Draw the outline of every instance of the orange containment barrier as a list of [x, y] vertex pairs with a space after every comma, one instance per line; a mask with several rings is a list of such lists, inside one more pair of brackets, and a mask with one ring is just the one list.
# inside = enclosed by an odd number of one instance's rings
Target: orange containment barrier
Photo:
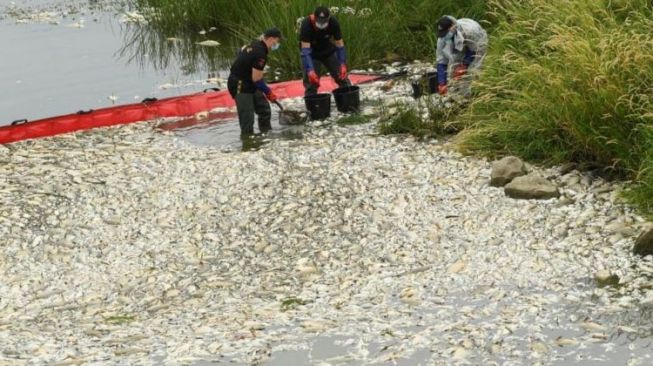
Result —
[[[0, 145], [24, 140], [44, 137], [90, 129], [151, 120], [164, 117], [182, 117], [187, 116], [221, 107], [228, 108], [235, 106], [235, 102], [226, 90], [222, 91], [208, 89], [203, 92], [185, 96], [167, 98], [159, 100], [152, 98], [146, 99], [140, 103], [105, 108], [94, 110], [82, 111], [72, 114], [48, 118], [29, 122], [25, 120], [12, 122], [12, 125], [0, 127]], [[302, 97], [304, 93], [303, 81], [298, 80], [283, 82], [269, 85], [279, 99]], [[351, 74], [350, 79], [353, 84], [360, 84], [381, 79], [380, 75]], [[329, 77], [323, 77], [321, 81], [320, 92], [332, 92], [338, 85]]]

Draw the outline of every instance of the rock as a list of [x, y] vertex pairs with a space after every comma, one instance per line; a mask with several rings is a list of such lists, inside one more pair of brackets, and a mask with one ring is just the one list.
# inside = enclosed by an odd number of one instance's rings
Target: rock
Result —
[[0, 156], [7, 155], [9, 155], [10, 149], [5, 146], [1, 144], [0, 145]]
[[494, 187], [503, 187], [517, 177], [525, 175], [527, 173], [525, 164], [518, 158], [513, 156], [509, 156], [497, 161], [492, 164], [492, 169], [490, 185]]
[[642, 232], [635, 242], [634, 253], [641, 256], [653, 255], [653, 227], [649, 227], [646, 231]]
[[543, 199], [558, 198], [560, 194], [557, 187], [550, 182], [543, 178], [534, 174], [515, 178], [512, 182], [505, 186], [505, 194], [509, 197], [517, 199]]

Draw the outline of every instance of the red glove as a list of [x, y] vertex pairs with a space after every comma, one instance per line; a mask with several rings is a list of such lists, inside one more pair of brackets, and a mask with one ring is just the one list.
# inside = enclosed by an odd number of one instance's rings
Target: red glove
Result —
[[438, 93], [442, 96], [443, 96], [447, 95], [448, 91], [448, 86], [445, 84], [440, 84], [438, 87]]
[[266, 94], [266, 98], [271, 102], [275, 102], [279, 99], [273, 91], [271, 91]]
[[466, 74], [468, 67], [469, 66], [464, 64], [460, 64], [456, 66], [454, 70], [454, 78], [455, 80], [459, 80], [462, 76]]
[[308, 74], [308, 79], [310, 83], [319, 87], [320, 83], [319, 77], [315, 71], [314, 70], [310, 70]]
[[347, 77], [348, 69], [347, 71], [347, 66], [344, 64], [343, 63], [340, 67], [339, 79], [341, 80], [345, 80]]

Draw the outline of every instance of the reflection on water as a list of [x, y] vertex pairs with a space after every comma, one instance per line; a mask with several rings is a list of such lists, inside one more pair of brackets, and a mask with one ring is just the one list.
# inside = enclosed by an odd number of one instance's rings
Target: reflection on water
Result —
[[[0, 42], [6, 50], [6, 55], [0, 59], [0, 125], [5, 125], [15, 120], [24, 119], [33, 120], [85, 110], [137, 102], [147, 97], [163, 98], [194, 93], [216, 85], [207, 80], [207, 75], [218, 70], [205, 67], [188, 69], [173, 59], [167, 61], [164, 68], [162, 63], [129, 63], [127, 59], [120, 57], [120, 50], [124, 48], [124, 37], [128, 36], [128, 23], [123, 22], [124, 14], [129, 10], [119, 2], [106, 1], [50, 0], [17, 0], [12, 4], [8, 1], [0, 3]], [[163, 52], [156, 57], [164, 57]]]
[[[117, 54], [131, 62], [134, 62], [144, 67], [153, 67], [157, 69], [165, 69], [172, 65], [179, 65], [181, 71], [188, 75], [203, 69], [218, 70], [228, 68], [231, 55], [226, 50], [231, 50], [228, 39], [224, 34], [213, 30], [198, 32], [189, 30], [181, 34], [166, 34], [144, 24], [132, 23], [127, 23], [124, 32], [124, 43]], [[205, 41], [218, 41], [221, 46], [211, 47], [199, 45]]]
[[176, 121], [162, 123], [157, 127], [163, 131], [174, 131], [176, 135], [187, 141], [200, 146], [209, 146], [220, 147], [226, 150], [233, 151], [239, 150], [244, 151], [251, 151], [259, 149], [273, 139], [297, 140], [303, 137], [304, 126], [290, 126], [280, 125], [278, 114], [273, 113], [272, 122], [272, 130], [263, 133], [259, 133], [249, 136], [241, 136], [239, 124], [235, 111], [210, 113], [207, 118], [200, 119], [194, 118], [187, 118]]

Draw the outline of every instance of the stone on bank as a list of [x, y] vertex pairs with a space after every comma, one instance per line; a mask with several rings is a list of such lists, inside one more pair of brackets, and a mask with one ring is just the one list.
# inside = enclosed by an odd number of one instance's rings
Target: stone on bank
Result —
[[560, 195], [557, 186], [545, 179], [535, 174], [529, 174], [529, 175], [518, 177], [505, 186], [505, 194], [509, 197], [516, 199], [543, 199], [558, 198]]
[[653, 255], [653, 227], [649, 227], [648, 229], [641, 234], [637, 239], [635, 243], [634, 250], [634, 254], [642, 256]]
[[526, 166], [522, 160], [513, 156], [509, 156], [497, 161], [492, 164], [492, 169], [490, 185], [494, 187], [502, 187], [509, 183], [514, 179], [520, 176], [527, 174]]

